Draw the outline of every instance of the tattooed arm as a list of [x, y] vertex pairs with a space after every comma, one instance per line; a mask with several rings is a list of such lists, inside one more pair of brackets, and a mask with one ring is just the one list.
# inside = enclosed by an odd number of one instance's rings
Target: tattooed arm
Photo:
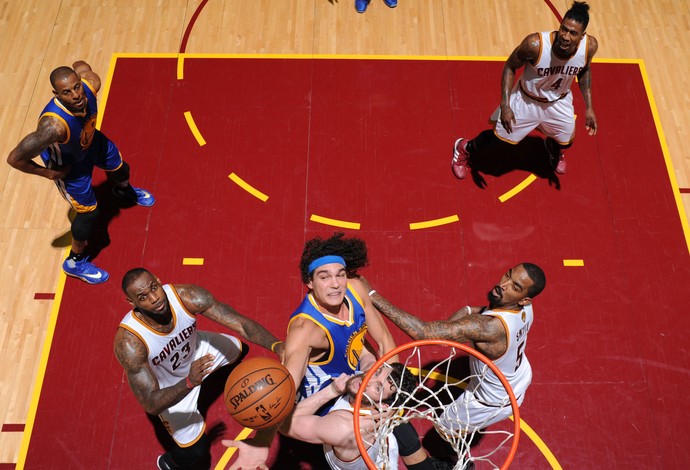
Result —
[[[192, 285], [174, 285], [184, 305], [191, 313], [203, 315], [235, 332], [246, 340], [270, 350], [273, 344], [279, 342], [277, 338], [257, 322], [242, 315], [229, 305], [217, 301], [210, 292], [200, 286]], [[275, 352], [280, 355], [282, 348], [282, 342]]]
[[34, 174], [52, 180], [64, 178], [70, 170], [70, 166], [47, 168], [33, 161], [35, 157], [52, 144], [64, 141], [68, 135], [66, 128], [57, 118], [49, 116], [45, 116], [39, 121], [37, 130], [24, 137], [16, 147], [12, 150], [8, 156], [7, 161], [12, 167], [25, 173]]
[[115, 355], [125, 371], [130, 386], [137, 400], [148, 414], [158, 415], [168, 408], [176, 404], [186, 396], [191, 389], [186, 382], [194, 386], [201, 384], [203, 377], [211, 372], [213, 364], [213, 359], [211, 355], [206, 355], [192, 362], [190, 372], [187, 378], [172, 386], [160, 389], [158, 382], [148, 366], [147, 357], [147, 348], [138, 337], [123, 328], [118, 328], [115, 338], [114, 345]]
[[490, 343], [501, 339], [501, 335], [505, 338], [505, 330], [500, 324], [500, 320], [490, 316], [478, 315], [466, 315], [460, 316], [457, 311], [449, 320], [425, 322], [413, 315], [395, 306], [378, 292], [374, 292], [371, 296], [372, 302], [381, 313], [388, 318], [412, 338], [416, 340], [429, 339], [441, 339], [450, 340], [462, 343], [471, 342]]

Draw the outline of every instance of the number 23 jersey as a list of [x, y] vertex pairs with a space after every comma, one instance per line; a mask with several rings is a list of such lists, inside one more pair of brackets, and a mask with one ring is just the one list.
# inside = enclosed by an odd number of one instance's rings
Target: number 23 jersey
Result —
[[198, 342], [196, 316], [186, 310], [173, 286], [165, 283], [162, 287], [166, 293], [172, 314], [173, 330], [167, 334], [156, 331], [136, 317], [133, 311], [128, 312], [121, 322], [120, 326], [138, 337], [146, 346], [148, 353], [148, 365], [158, 381], [160, 389], [173, 385], [188, 376], [191, 364], [194, 358]]

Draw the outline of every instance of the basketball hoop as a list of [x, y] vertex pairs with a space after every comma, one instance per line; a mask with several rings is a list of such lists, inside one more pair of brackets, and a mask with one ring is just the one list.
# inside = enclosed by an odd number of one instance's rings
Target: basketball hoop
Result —
[[[519, 438], [520, 424], [518, 404], [511, 387], [502, 373], [486, 356], [463, 344], [444, 340], [420, 340], [401, 345], [380, 358], [364, 377], [356, 397], [354, 408], [354, 430], [359, 450], [368, 468], [374, 470], [389, 468], [388, 439], [397, 425], [414, 420], [431, 430], [430, 423], [439, 435], [450, 445], [458, 458], [453, 470], [464, 470], [474, 464], [479, 468], [507, 469], [515, 456]], [[395, 405], [385, 406], [379, 399], [367, 396], [364, 392], [367, 385], [378, 369], [389, 366], [385, 362], [397, 354], [401, 363], [416, 375], [419, 382], [412, 392], [404, 392], [397, 386]], [[469, 425], [458, 419], [442, 419], [444, 411], [460, 416], [467, 415], [471, 400], [456, 397], [470, 384], [475, 391], [488, 378], [494, 381], [498, 379], [505, 390], [505, 397], [499, 402], [483, 403], [490, 414], [482, 417], [482, 421]], [[360, 428], [360, 410], [364, 396], [377, 408], [387, 410], [378, 419], [368, 420], [368, 426], [374, 426], [373, 432], [366, 433], [373, 438], [364, 438]], [[462, 359], [471, 357], [483, 362], [471, 372], [458, 372], [456, 367]], [[368, 452], [369, 448], [374, 446], [378, 449], [373, 461]], [[511, 410], [513, 417], [513, 423], [503, 419]], [[472, 397], [472, 393], [465, 393], [463, 397]], [[480, 443], [470, 446], [480, 438]]]

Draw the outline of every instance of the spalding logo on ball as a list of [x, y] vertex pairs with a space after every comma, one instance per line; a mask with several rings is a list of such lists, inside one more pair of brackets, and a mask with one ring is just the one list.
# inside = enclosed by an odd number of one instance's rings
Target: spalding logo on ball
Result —
[[255, 429], [265, 429], [279, 424], [292, 412], [295, 402], [295, 387], [294, 382], [288, 370], [279, 362], [273, 359], [262, 357], [256, 357], [241, 362], [231, 373], [226, 382], [224, 392], [224, 402], [229, 413], [240, 425]]

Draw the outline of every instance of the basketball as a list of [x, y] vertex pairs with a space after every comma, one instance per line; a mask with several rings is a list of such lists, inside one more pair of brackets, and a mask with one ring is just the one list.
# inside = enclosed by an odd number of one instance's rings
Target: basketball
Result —
[[224, 402], [229, 413], [240, 425], [254, 429], [264, 429], [281, 423], [294, 409], [296, 391], [294, 381], [289, 372], [281, 363], [276, 360], [264, 357], [256, 357], [241, 362], [231, 373], [226, 382], [224, 390]]

